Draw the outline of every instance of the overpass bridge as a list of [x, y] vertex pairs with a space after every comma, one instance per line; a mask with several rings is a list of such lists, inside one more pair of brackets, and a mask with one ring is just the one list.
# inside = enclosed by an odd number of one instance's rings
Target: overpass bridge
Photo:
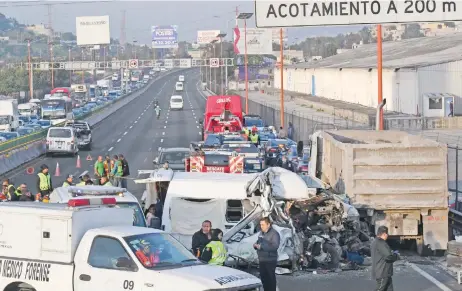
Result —
[[[142, 68], [150, 68], [158, 66], [160, 62], [163, 62], [165, 68], [182, 68], [205, 67], [213, 68], [234, 66], [234, 58], [211, 58], [209, 59], [166, 59], [161, 61], [159, 60], [140, 60], [136, 59], [111, 61], [77, 61], [49, 62], [51, 61], [43, 62], [34, 62], [30, 63], [32, 70], [41, 71], [59, 70], [76, 71], [99, 70], [97, 69], [106, 70], [135, 69]], [[10, 63], [6, 65], [6, 69], [14, 69], [16, 68], [29, 69], [29, 62], [23, 62], [21, 63]]]

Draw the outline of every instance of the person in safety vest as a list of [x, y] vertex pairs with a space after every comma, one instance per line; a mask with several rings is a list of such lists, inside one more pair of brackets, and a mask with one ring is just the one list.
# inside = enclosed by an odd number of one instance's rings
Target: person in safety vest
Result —
[[13, 184], [11, 183], [9, 179], [4, 179], [2, 185], [2, 191], [0, 195], [0, 200], [3, 201], [9, 200], [14, 201], [15, 201], [14, 199], [16, 198], [14, 194], [15, 192], [15, 188]]
[[151, 250], [151, 246], [149, 242], [144, 240], [141, 240], [140, 244], [140, 248], [135, 253], [137, 257], [140, 261], [145, 267], [151, 267], [156, 266], [154, 265], [160, 262], [160, 261], [158, 253], [153, 253]]
[[123, 176], [123, 167], [122, 163], [119, 159], [117, 155], [115, 155], [113, 156], [114, 162], [114, 166], [112, 172], [113, 177], [114, 175], [114, 183], [116, 187], [122, 187], [121, 177]]
[[35, 201], [35, 197], [28, 191], [28, 188], [26, 184], [22, 184], [16, 189], [15, 194], [18, 198], [19, 201], [28, 202]]
[[246, 136], [247, 134], [247, 137], [250, 133], [250, 129], [249, 131], [248, 127], [244, 127], [243, 131]]
[[37, 188], [41, 198], [42, 199], [46, 196], [48, 196], [53, 190], [52, 182], [48, 167], [48, 166], [44, 164], [40, 167], [41, 171], [36, 175], [38, 176], [37, 183]]
[[212, 238], [210, 242], [206, 246], [201, 256], [201, 260], [209, 264], [214, 265], [218, 265], [222, 266], [227, 258], [227, 251], [222, 241], [223, 233], [220, 229], [212, 229]]
[[260, 138], [258, 134], [256, 132], [252, 131], [252, 132], [249, 136], [248, 138], [250, 142], [251, 141], [255, 146], [258, 146], [260, 143]]
[[63, 183], [62, 187], [66, 187], [73, 186], [73, 175], [69, 175], [71, 174], [67, 175], [66, 179]]
[[111, 159], [109, 155], [106, 155], [105, 160], [103, 163], [104, 167], [105, 176], [109, 177], [112, 171], [114, 165], [114, 161], [112, 160]]
[[112, 184], [107, 177], [103, 176], [105, 177], [101, 177], [100, 181], [100, 185], [103, 186], [113, 186]]
[[94, 172], [95, 178], [99, 179], [100, 178], [104, 176], [105, 176], [105, 172], [103, 158], [102, 156], [98, 156], [98, 158], [94, 165]]

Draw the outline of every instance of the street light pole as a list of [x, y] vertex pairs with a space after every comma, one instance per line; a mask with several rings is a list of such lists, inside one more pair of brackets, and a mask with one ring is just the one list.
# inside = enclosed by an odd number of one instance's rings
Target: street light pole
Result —
[[[69, 86], [71, 86], [72, 82], [72, 70], [69, 70]], [[71, 61], [71, 49], [69, 46], [68, 53], [69, 51], [69, 55], [68, 60], [69, 58], [69, 64]]]
[[[220, 67], [220, 79], [221, 95], [224, 95], [223, 78], [223, 67], [225, 67], [226, 72], [227, 70], [227, 63], [225, 59], [223, 57], [223, 42], [224, 36], [225, 38], [227, 34], [225, 33], [221, 33], [216, 36], [219, 38], [220, 38], [220, 57], [222, 61], [222, 63]], [[226, 77], [225, 86], [227, 89], [227, 79]]]
[[51, 66], [51, 86], [53, 90], [54, 88], [54, 73], [53, 66], [54, 68], [53, 59], [53, 43], [50, 43], [50, 50]]
[[137, 59], [137, 52], [136, 45], [137, 41], [135, 39], [133, 42], [134, 44], [134, 48], [133, 46], [134, 50], [134, 59]]
[[248, 114], [248, 89], [249, 91], [248, 84], [248, 68], [247, 43], [247, 30], [246, 21], [253, 16], [253, 13], [241, 13], [236, 17], [239, 19], [243, 19], [244, 21], [244, 34], [245, 50], [244, 54], [245, 76], [245, 90], [246, 94], [245, 98], [246, 102], [246, 114]]
[[33, 81], [32, 72], [31, 55], [31, 46], [30, 39], [27, 40], [28, 44], [28, 66], [29, 72], [28, 70], [29, 76], [29, 85], [30, 95], [30, 99], [33, 99]]

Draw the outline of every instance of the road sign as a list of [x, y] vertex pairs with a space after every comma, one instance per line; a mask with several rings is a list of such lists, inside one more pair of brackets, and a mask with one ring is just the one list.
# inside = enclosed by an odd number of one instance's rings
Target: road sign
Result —
[[129, 67], [130, 69], [134, 69], [138, 68], [138, 60], [136, 59], [130, 59], [129, 63]]
[[220, 67], [219, 60], [219, 58], [211, 58], [210, 61], [210, 67], [212, 68], [216, 68]]
[[344, 1], [326, 0], [321, 1], [317, 0], [296, 1], [282, 0], [255, 0], [255, 8], [256, 26], [260, 28], [283, 27], [310, 26], [340, 25], [363, 24], [435, 22], [456, 21], [462, 18], [462, 8], [457, 6], [462, 5], [459, 1], [413, 0], [397, 1], [399, 0], [355, 1], [348, 0]]

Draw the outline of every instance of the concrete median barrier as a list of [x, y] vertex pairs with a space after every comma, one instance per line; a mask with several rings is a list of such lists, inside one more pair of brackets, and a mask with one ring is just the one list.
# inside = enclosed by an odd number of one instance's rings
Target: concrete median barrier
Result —
[[[4, 175], [11, 171], [44, 155], [46, 150], [45, 141], [44, 137], [42, 137], [11, 148], [0, 153], [0, 175]], [[167, 77], [170, 75], [188, 69], [174, 69], [156, 77], [147, 85], [140, 89], [115, 100], [107, 105], [92, 112], [90, 114], [83, 118], [83, 120], [88, 122], [90, 126], [94, 126], [98, 124], [126, 105], [146, 92], [153, 83], [160, 79]]]

